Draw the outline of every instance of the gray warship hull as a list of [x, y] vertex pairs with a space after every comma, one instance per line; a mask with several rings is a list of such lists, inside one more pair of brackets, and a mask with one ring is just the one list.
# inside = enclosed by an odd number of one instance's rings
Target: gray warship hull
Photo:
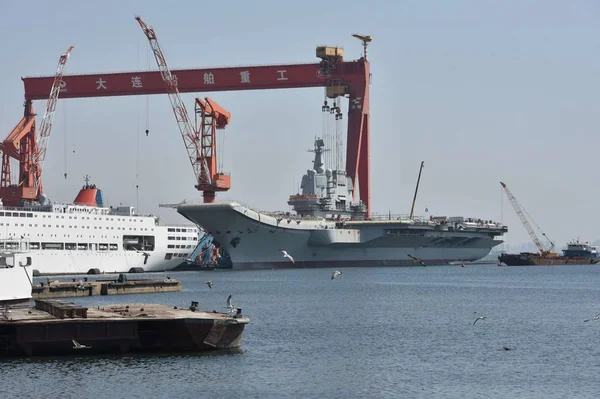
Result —
[[[231, 258], [233, 269], [300, 268], [395, 266], [422, 266], [411, 257], [419, 258], [427, 265], [440, 265], [463, 261], [475, 261], [488, 255], [491, 249], [503, 241], [496, 238], [507, 231], [506, 227], [498, 226], [480, 225], [407, 220], [390, 217], [386, 220], [337, 221], [323, 218], [302, 218], [295, 215], [277, 214], [259, 212], [237, 202], [210, 203], [181, 205], [177, 208], [178, 212], [191, 221], [201, 226], [218, 242]], [[285, 250], [294, 258], [294, 262], [282, 256], [281, 250]]]

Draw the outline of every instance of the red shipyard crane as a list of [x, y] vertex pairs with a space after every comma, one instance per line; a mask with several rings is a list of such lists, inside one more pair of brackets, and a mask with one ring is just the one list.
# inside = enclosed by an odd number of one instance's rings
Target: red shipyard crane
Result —
[[204, 100], [196, 98], [195, 104], [196, 126], [198, 126], [197, 130], [200, 134], [200, 139], [201, 153], [207, 165], [207, 177], [201, 177], [199, 183], [196, 187], [198, 190], [203, 191], [204, 202], [213, 202], [214, 200], [216, 191], [227, 191], [231, 186], [230, 175], [217, 171], [216, 140], [216, 129], [224, 129], [231, 119], [231, 114], [207, 96]]
[[[32, 102], [33, 98], [25, 96], [24, 116], [4, 141], [0, 145], [0, 150], [2, 154], [2, 169], [0, 187], [0, 197], [5, 205], [19, 205], [25, 200], [37, 200], [43, 192], [43, 187], [41, 177], [58, 98], [66, 89], [66, 85], [62, 79], [70, 53], [74, 47], [70, 46], [65, 53], [60, 56], [57, 68], [56, 74], [50, 78], [42, 96], [34, 99], [41, 99], [48, 98], [45, 113], [40, 125], [39, 136], [36, 130], [35, 119]], [[19, 161], [19, 175], [17, 182], [12, 182], [10, 159], [15, 159]]]
[[[216, 153], [216, 129], [223, 129], [230, 122], [230, 113], [208, 98], [202, 99], [196, 98], [195, 106], [196, 114], [196, 124], [197, 128], [193, 128], [189, 118], [187, 110], [180, 96], [176, 81], [168, 66], [165, 56], [159, 44], [154, 30], [145, 23], [140, 17], [135, 17], [149, 41], [157, 63], [161, 76], [170, 99], [173, 111], [175, 116], [192, 165], [197, 183], [194, 187], [203, 192], [204, 202], [209, 203], [214, 202], [216, 191], [227, 191], [230, 187], [230, 176], [217, 172]], [[198, 126], [198, 115], [200, 115], [200, 126]]]
[[[344, 61], [342, 47], [317, 46], [316, 55], [321, 61], [316, 63], [193, 69], [169, 70], [166, 66], [156, 71], [110, 73], [64, 76], [62, 80], [64, 89], [61, 93], [61, 98], [73, 98], [160, 94], [169, 93], [174, 111], [178, 112], [183, 109], [173, 89], [179, 93], [301, 88], [316, 87], [325, 87], [327, 98], [347, 97], [349, 101], [346, 158], [346, 170], [360, 193], [360, 198], [367, 208], [367, 218], [371, 212], [370, 187], [370, 117], [369, 92], [370, 66], [366, 56], [366, 47], [373, 37], [369, 36], [353, 35], [362, 41], [365, 51], [360, 59], [353, 61]], [[195, 134], [201, 132], [190, 127], [187, 112], [176, 116], [193, 165], [202, 179], [210, 178], [212, 187], [219, 191], [228, 185], [226, 177], [208, 173], [203, 177], [201, 172], [209, 170], [209, 157], [205, 155], [202, 161], [202, 145], [198, 148]], [[24, 77], [25, 97], [28, 101], [45, 98], [52, 87], [53, 77]], [[199, 190], [208, 188], [197, 179]]]

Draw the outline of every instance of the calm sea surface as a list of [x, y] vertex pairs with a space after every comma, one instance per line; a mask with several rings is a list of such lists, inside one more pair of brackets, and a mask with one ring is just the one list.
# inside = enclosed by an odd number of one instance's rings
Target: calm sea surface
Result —
[[[338, 279], [331, 281], [331, 269], [189, 272], [168, 274], [183, 281], [182, 293], [83, 298], [76, 301], [86, 305], [113, 303], [149, 302], [187, 306], [196, 299], [205, 310], [223, 310], [227, 296], [232, 293], [234, 303], [252, 320], [246, 329], [241, 353], [216, 353], [200, 355], [73, 357], [0, 361], [0, 398], [163, 398], [483, 398], [597, 398], [600, 393], [600, 320], [582, 322], [600, 312], [600, 266], [500, 267], [493, 265], [470, 265], [464, 269], [459, 266], [390, 268], [345, 268]], [[203, 283], [208, 279], [214, 283], [212, 291]], [[488, 317], [473, 325], [477, 316]]]

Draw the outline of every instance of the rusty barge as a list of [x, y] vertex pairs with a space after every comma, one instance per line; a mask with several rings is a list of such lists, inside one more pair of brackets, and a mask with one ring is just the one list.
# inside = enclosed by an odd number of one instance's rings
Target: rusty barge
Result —
[[137, 304], [100, 306], [87, 308], [73, 303], [51, 300], [35, 300], [35, 306], [14, 306], [10, 309], [5, 308], [0, 317], [0, 357], [79, 355], [138, 352], [194, 352], [221, 349], [236, 349], [240, 347], [245, 326], [249, 323], [249, 319], [241, 314], [241, 308], [232, 314], [199, 311], [197, 302], [193, 302], [189, 308], [180, 308], [161, 305]]
[[600, 258], [591, 258], [580, 256], [576, 257], [566, 256], [549, 256], [544, 254], [534, 253], [527, 253], [514, 254], [503, 253], [497, 259], [508, 266], [543, 266], [566, 265], [590, 265], [600, 263]]
[[98, 296], [132, 294], [172, 292], [180, 292], [182, 287], [181, 281], [168, 277], [165, 279], [128, 279], [124, 274], [120, 274], [118, 279], [89, 281], [85, 278], [78, 281], [67, 282], [51, 281], [48, 278], [46, 283], [42, 282], [32, 286], [32, 295], [33, 299], [51, 299], [73, 297]]

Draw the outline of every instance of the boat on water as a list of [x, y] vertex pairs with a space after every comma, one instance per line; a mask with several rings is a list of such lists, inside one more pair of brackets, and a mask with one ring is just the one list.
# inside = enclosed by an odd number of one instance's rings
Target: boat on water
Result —
[[73, 355], [104, 355], [109, 353], [144, 352], [151, 353], [164, 352], [168, 353], [177, 352], [206, 351], [218, 349], [238, 349], [241, 345], [244, 329], [250, 320], [242, 314], [242, 309], [233, 306], [230, 295], [227, 301], [229, 312], [225, 313], [200, 309], [196, 300], [188, 307], [148, 304], [127, 304], [86, 307], [70, 302], [36, 299], [34, 307], [29, 304], [32, 297], [31, 278], [27, 270], [32, 264], [33, 254], [22, 246], [9, 251], [0, 251], [0, 349], [0, 358], [18, 357]]
[[578, 257], [593, 259], [599, 258], [596, 246], [589, 245], [589, 242], [581, 243], [578, 241], [572, 241], [567, 244], [567, 248], [562, 251], [565, 257], [577, 258]]
[[28, 253], [20, 248], [16, 248], [10, 251], [0, 250], [0, 311], [7, 311], [9, 306], [24, 304], [28, 303], [32, 296], [32, 288], [31, 273], [27, 270], [32, 264], [32, 258]]
[[[186, 203], [177, 207], [178, 212], [192, 222], [202, 227], [230, 258], [232, 269], [250, 269], [302, 267], [387, 266], [406, 266], [423, 264], [441, 265], [459, 261], [475, 261], [488, 255], [491, 249], [503, 242], [499, 238], [508, 231], [506, 226], [492, 221], [478, 218], [434, 216], [428, 218], [410, 217], [403, 215], [389, 215], [367, 217], [366, 207], [361, 201], [355, 202], [353, 182], [344, 170], [325, 169], [322, 156], [326, 150], [324, 140], [317, 138], [315, 142], [313, 167], [303, 176], [301, 185], [302, 193], [289, 196], [288, 202], [293, 208], [293, 212], [261, 212], [235, 201], [194, 204]], [[283, 249], [293, 257], [294, 261], [282, 256]]]
[[133, 206], [104, 206], [103, 192], [86, 178], [86, 182], [71, 205], [54, 203], [42, 194], [39, 201], [25, 201], [20, 207], [4, 206], [0, 198], [0, 251], [10, 251], [18, 248], [29, 251], [35, 265], [32, 275], [84, 274], [163, 271], [171, 270], [182, 263], [194, 250], [199, 241], [200, 231], [196, 225], [162, 225], [157, 215], [139, 215]]
[[567, 248], [563, 250], [563, 257], [553, 252], [535, 253], [524, 252], [517, 254], [511, 254], [503, 253], [498, 257], [499, 261], [504, 263], [509, 266], [553, 265], [582, 265], [595, 264], [600, 262], [600, 258], [598, 255], [597, 248], [587, 243], [582, 243], [578, 241], [572, 241], [567, 244]]

